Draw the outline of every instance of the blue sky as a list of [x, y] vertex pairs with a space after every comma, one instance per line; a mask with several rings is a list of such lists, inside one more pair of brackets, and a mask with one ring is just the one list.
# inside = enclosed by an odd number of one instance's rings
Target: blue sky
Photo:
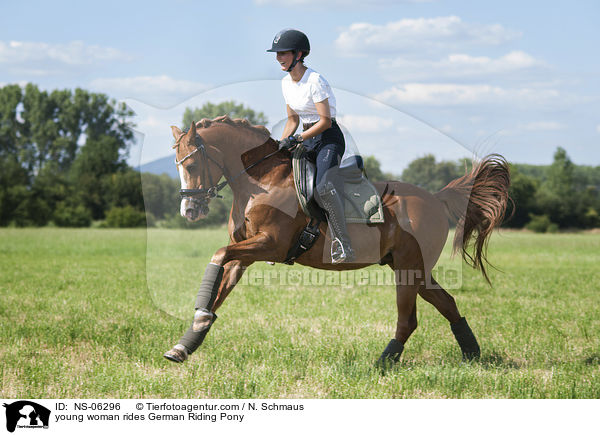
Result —
[[34, 82], [44, 89], [84, 87], [127, 101], [135, 111], [140, 145], [132, 150], [130, 161], [134, 165], [170, 155], [170, 124], [179, 124], [184, 107], [233, 99], [267, 114], [275, 137], [285, 112], [279, 84], [282, 74], [272, 54], [266, 52], [276, 31], [290, 26], [307, 32], [313, 46], [306, 63], [324, 75], [337, 93], [339, 119], [349, 135], [350, 149], [379, 157], [384, 169], [398, 173], [414, 158], [432, 152], [441, 160], [498, 152], [515, 162], [549, 164], [556, 147], [563, 146], [576, 164], [600, 165], [600, 58], [597, 53], [600, 40], [600, 3], [592, 1], [565, 2], [551, 1], [504, 2], [351, 0], [253, 0], [232, 2], [113, 2], [11, 2], [0, 5], [0, 84]]

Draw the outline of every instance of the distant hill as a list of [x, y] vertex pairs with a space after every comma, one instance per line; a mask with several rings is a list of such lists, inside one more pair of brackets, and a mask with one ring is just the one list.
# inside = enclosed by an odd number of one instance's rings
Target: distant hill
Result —
[[139, 167], [140, 172], [152, 173], [157, 175], [166, 174], [175, 179], [179, 179], [178, 172], [174, 163], [173, 155], [167, 157], [161, 158], [148, 163], [144, 164]]

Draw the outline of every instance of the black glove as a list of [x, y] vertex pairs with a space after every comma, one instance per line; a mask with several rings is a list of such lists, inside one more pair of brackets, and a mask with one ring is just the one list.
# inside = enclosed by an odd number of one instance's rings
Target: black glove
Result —
[[279, 141], [279, 149], [285, 149], [289, 151], [291, 151], [295, 148], [298, 143], [302, 142], [300, 134], [296, 134], [298, 135], [288, 137], [283, 139], [284, 140]]

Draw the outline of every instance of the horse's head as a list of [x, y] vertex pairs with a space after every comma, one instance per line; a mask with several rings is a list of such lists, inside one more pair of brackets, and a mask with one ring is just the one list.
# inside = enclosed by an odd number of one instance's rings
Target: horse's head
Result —
[[191, 222], [204, 218], [209, 213], [209, 201], [217, 195], [216, 184], [223, 175], [223, 168], [214, 157], [214, 149], [210, 150], [209, 147], [197, 133], [195, 124], [193, 121], [189, 130], [185, 133], [175, 126], [171, 127], [175, 140], [176, 158], [176, 163], [181, 182], [181, 188], [180, 192], [182, 197], [180, 209], [181, 215]]

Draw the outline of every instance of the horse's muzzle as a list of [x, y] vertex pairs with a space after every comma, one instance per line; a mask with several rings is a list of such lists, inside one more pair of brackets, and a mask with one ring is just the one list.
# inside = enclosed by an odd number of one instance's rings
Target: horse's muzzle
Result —
[[185, 215], [186, 219], [191, 222], [194, 222], [206, 217], [209, 211], [209, 207], [207, 205], [203, 205], [199, 207], [190, 207], [186, 208]]
[[190, 222], [195, 222], [201, 219], [206, 217], [209, 212], [208, 200], [203, 199], [191, 198], [183, 198], [183, 206], [184, 213], [182, 213], [185, 218]]

